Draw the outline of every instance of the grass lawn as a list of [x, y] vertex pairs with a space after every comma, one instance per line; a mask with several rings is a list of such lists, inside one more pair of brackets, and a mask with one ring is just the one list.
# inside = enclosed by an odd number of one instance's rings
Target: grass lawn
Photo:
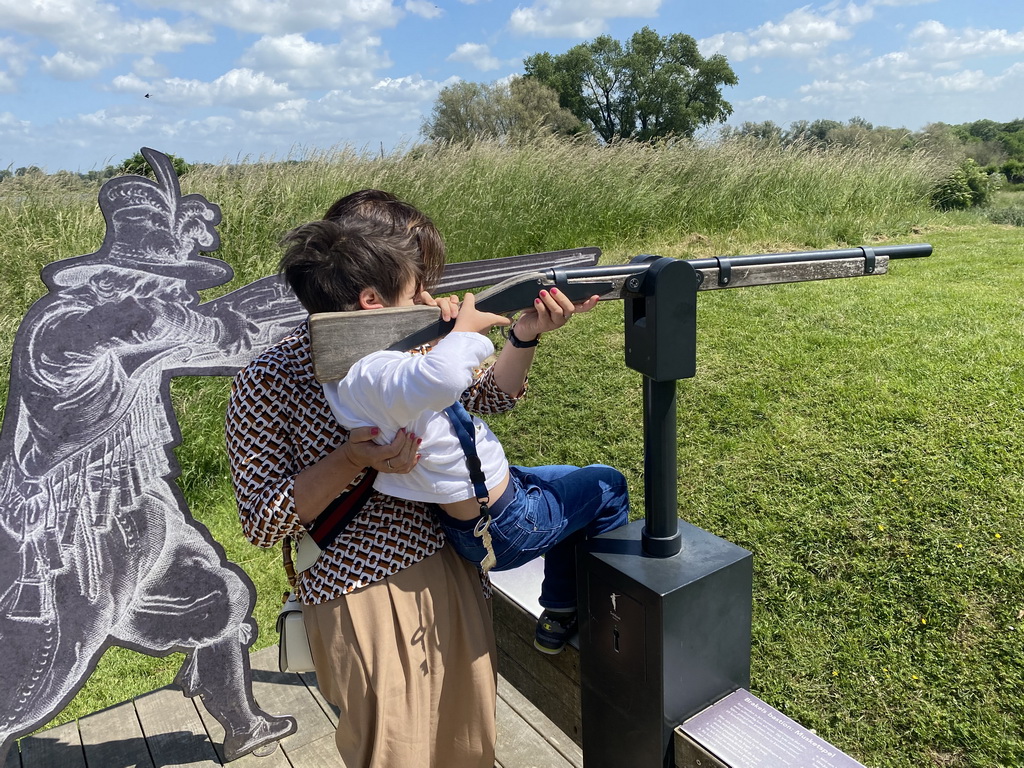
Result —
[[[888, 276], [704, 293], [698, 301], [698, 375], [679, 384], [679, 516], [753, 551], [755, 568], [752, 688], [756, 694], [870, 766], [1020, 766], [1024, 760], [1024, 565], [1022, 561], [1024, 476], [1024, 241], [1020, 229], [985, 227], [929, 231], [919, 237], [936, 248], [929, 259], [893, 262]], [[642, 515], [642, 425], [639, 375], [622, 366], [622, 309], [604, 304], [591, 317], [575, 319], [570, 332], [546, 340], [528, 401], [503, 420], [492, 421], [517, 462], [603, 462], [622, 467], [632, 479], [635, 515]]]
[[[897, 242], [931, 242], [931, 258], [894, 262], [887, 276], [701, 293], [698, 302], [698, 375], [678, 385], [679, 516], [752, 551], [755, 569], [752, 692], [872, 768], [988, 768], [1024, 765], [1024, 445], [1024, 231], [964, 215], [926, 215], [906, 201], [920, 201], [925, 170], [913, 170], [911, 182], [847, 187], [848, 178], [881, 179], [884, 173], [849, 173], [831, 156], [819, 159], [835, 177], [827, 189], [807, 185], [828, 176], [801, 156], [796, 167], [760, 157], [724, 178], [718, 154], [687, 171], [678, 155], [623, 148], [622, 155], [569, 153], [560, 165], [526, 153], [511, 160], [537, 162], [525, 171], [487, 159], [477, 176], [438, 177], [437, 168], [410, 157], [393, 180], [388, 162], [340, 163], [331, 171], [386, 174], [349, 180], [267, 169], [273, 192], [251, 191], [231, 168], [199, 187], [234, 216], [222, 225], [226, 258], [238, 271], [232, 289], [273, 269], [275, 238], [289, 225], [314, 215], [338, 190], [370, 185], [395, 189], [437, 215], [459, 257], [593, 244], [605, 247], [606, 261], [623, 262], [640, 253], [690, 257], [834, 247], [836, 241], [860, 243], [862, 232], [907, 232], [915, 221], [931, 222]], [[527, 399], [511, 414], [490, 420], [512, 459], [520, 464], [605, 462], [623, 469], [631, 483], [635, 516], [643, 515], [641, 377], [623, 365], [622, 305], [606, 303], [542, 342]], [[248, 573], [257, 587], [258, 649], [277, 641], [273, 627], [285, 583], [278, 550], [256, 550], [241, 535], [227, 473], [222, 423], [229, 381], [181, 378], [171, 390], [182, 431], [180, 482], [193, 514]], [[2, 355], [29, 303], [42, 294], [38, 268], [49, 259], [85, 253], [103, 238], [94, 202], [32, 195], [4, 204]], [[153, 659], [113, 648], [57, 722], [66, 721], [170, 682], [182, 658]], [[669, 235], [666, 232], [760, 232], [756, 235]], [[608, 158], [624, 164], [609, 182]], [[314, 185], [304, 196], [279, 186]], [[599, 207], [616, 190], [618, 205]], [[468, 151], [463, 164], [482, 162]], [[786, 174], [803, 169], [799, 184]]]

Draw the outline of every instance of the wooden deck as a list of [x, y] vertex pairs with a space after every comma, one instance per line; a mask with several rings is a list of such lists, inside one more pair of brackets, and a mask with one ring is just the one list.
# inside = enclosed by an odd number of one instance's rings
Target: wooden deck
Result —
[[[214, 768], [224, 764], [221, 752], [223, 730], [198, 699], [187, 699], [177, 687], [167, 687], [21, 740], [20, 753], [12, 749], [3, 768]], [[282, 740], [278, 748], [265, 758], [249, 754], [229, 764], [236, 768], [344, 768], [333, 744], [337, 712], [320, 695], [313, 675], [283, 674], [277, 670], [277, 646], [252, 654], [251, 661], [254, 696], [262, 708], [273, 714], [290, 714], [298, 720], [298, 731]], [[582, 752], [578, 746], [503, 678], [499, 678], [497, 768], [582, 768]]]

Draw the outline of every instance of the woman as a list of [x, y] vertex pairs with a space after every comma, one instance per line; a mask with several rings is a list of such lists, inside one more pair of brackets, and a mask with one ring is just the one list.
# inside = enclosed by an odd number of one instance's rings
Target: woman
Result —
[[[373, 493], [360, 512], [299, 578], [297, 588], [322, 693], [342, 711], [336, 735], [337, 748], [348, 768], [491, 768], [494, 763], [496, 684], [495, 650], [488, 595], [476, 568], [447, 547], [439, 524], [426, 505]], [[232, 474], [244, 532], [255, 545], [269, 547], [285, 537], [299, 537], [331, 502], [362, 479], [369, 467], [383, 473], [406, 473], [417, 463], [418, 436], [401, 433], [388, 445], [373, 444], [374, 428], [345, 431], [337, 423], [312, 372], [308, 323], [303, 323], [290, 335], [258, 357], [235, 378], [225, 424]], [[336, 201], [325, 218], [341, 221], [353, 216], [416, 235], [422, 260], [419, 279], [427, 287], [439, 276], [446, 256], [443, 241], [429, 218], [387, 192], [364, 190]], [[494, 365], [478, 375], [462, 400], [467, 409], [485, 414], [509, 410], [524, 393], [535, 346], [505, 346]], [[331, 253], [297, 277], [289, 273], [289, 281], [307, 312], [342, 311]], [[525, 342], [560, 326], [579, 309], [562, 296], [556, 312], [524, 312], [516, 331]], [[455, 297], [436, 301], [424, 292], [419, 301], [439, 306], [446, 321], [459, 313]]]

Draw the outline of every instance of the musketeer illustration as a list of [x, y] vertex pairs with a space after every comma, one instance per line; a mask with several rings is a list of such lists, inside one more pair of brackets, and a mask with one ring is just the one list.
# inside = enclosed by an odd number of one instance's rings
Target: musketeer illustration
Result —
[[99, 193], [107, 230], [103, 245], [94, 253], [52, 262], [41, 273], [49, 292], [29, 309], [15, 337], [8, 399], [0, 439], [0, 633], [7, 661], [0, 669], [0, 764], [13, 740], [44, 724], [76, 694], [108, 645], [120, 645], [151, 655], [186, 654], [175, 680], [188, 696], [201, 695], [206, 707], [225, 727], [224, 754], [229, 760], [274, 742], [296, 729], [293, 718], [271, 716], [255, 705], [247, 653], [255, 637], [255, 590], [242, 570], [229, 562], [205, 528], [193, 520], [175, 480], [180, 471], [172, 450], [181, 437], [168, 392], [172, 375], [230, 375], [304, 316], [297, 302], [275, 278], [265, 278], [212, 301], [200, 304], [199, 291], [226, 283], [234, 274], [225, 262], [198, 254], [219, 247], [220, 209], [197, 194], [183, 195], [168, 157], [143, 148], [157, 179], [126, 175], [106, 182]]

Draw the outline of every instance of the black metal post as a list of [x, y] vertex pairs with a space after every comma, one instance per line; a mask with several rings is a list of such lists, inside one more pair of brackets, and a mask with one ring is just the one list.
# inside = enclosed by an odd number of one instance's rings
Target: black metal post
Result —
[[655, 557], [670, 557], [681, 550], [681, 538], [678, 529], [677, 492], [677, 456], [676, 419], [677, 381], [657, 381], [645, 376], [643, 380], [644, 458], [645, 486], [645, 526], [642, 533], [642, 546], [645, 554]]

